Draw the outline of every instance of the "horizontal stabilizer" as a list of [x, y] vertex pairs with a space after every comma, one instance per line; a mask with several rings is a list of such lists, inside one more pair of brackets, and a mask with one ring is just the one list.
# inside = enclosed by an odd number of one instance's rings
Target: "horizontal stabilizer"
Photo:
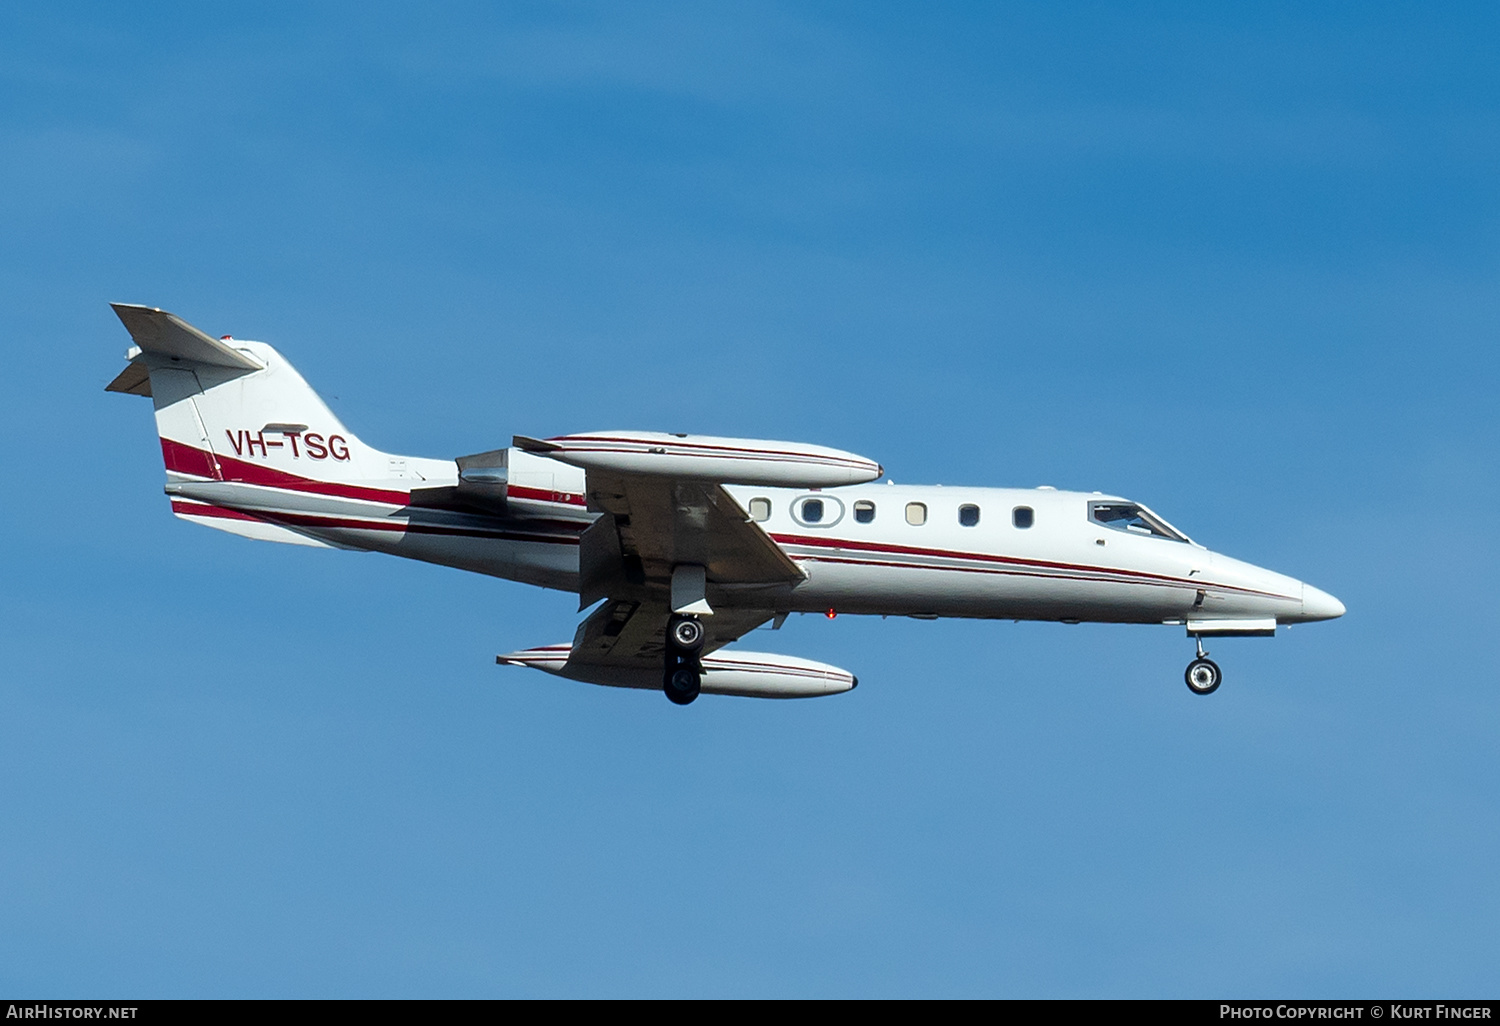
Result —
[[[130, 304], [112, 303], [112, 307], [141, 350], [195, 363], [246, 370], [261, 370], [263, 365], [251, 357], [210, 336], [170, 313], [159, 309]], [[125, 379], [124, 374], [108, 387], [114, 391], [132, 391], [126, 387], [114, 388]]]
[[106, 391], [152, 397], [148, 368], [142, 363], [131, 361], [117, 377], [106, 386]]

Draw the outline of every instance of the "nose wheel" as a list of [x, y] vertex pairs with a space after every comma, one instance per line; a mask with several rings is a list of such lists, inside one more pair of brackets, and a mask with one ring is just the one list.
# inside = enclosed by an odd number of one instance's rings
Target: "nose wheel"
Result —
[[701, 621], [695, 617], [674, 615], [668, 622], [666, 635], [663, 690], [669, 700], [677, 705], [688, 705], [698, 697], [701, 687], [701, 668], [698, 657], [705, 640], [705, 632]]
[[1185, 673], [1185, 681], [1188, 687], [1194, 694], [1207, 695], [1217, 690], [1222, 682], [1222, 672], [1216, 663], [1206, 657], [1210, 654], [1203, 649], [1201, 637], [1197, 637], [1197, 656], [1187, 667]]

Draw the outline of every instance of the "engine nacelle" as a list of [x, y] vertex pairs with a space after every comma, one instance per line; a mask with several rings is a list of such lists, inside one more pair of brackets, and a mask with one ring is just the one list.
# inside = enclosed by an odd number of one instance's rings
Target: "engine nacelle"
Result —
[[[791, 656], [743, 651], [720, 650], [702, 657], [701, 693], [763, 698], [797, 698], [816, 697], [847, 692], [857, 686], [858, 680], [852, 673], [834, 666]], [[572, 645], [562, 644], [530, 649], [496, 657], [497, 663], [535, 668], [554, 675], [597, 685], [658, 690], [662, 687], [661, 672], [657, 670], [567, 664]]]
[[884, 475], [880, 464], [852, 453], [821, 446], [787, 442], [633, 431], [617, 431], [563, 436], [544, 440], [516, 436], [513, 443], [520, 449], [588, 470], [659, 476], [722, 483], [794, 488], [834, 487], [872, 481]]

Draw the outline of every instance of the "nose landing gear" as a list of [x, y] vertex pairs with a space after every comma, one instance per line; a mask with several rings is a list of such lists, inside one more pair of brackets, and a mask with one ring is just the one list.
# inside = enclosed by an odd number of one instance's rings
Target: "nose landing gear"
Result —
[[1185, 673], [1185, 681], [1188, 687], [1194, 694], [1206, 695], [1213, 693], [1222, 684], [1222, 673], [1218, 665], [1207, 657], [1209, 653], [1203, 649], [1201, 636], [1195, 636], [1197, 647], [1197, 656], [1187, 667]]
[[688, 705], [699, 696], [701, 685], [701, 668], [698, 657], [705, 640], [705, 632], [701, 621], [695, 617], [675, 615], [669, 619], [666, 633], [663, 690], [669, 700], [678, 705]]

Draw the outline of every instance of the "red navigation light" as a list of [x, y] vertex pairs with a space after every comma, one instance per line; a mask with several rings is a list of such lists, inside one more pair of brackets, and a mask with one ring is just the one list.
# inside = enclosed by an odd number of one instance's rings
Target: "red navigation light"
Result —
[[831, 620], [835, 618], [837, 614], [835, 609], [829, 608], [826, 612], [826, 617]]
[[221, 336], [220, 340], [227, 342], [233, 340], [233, 335], [227, 335]]

